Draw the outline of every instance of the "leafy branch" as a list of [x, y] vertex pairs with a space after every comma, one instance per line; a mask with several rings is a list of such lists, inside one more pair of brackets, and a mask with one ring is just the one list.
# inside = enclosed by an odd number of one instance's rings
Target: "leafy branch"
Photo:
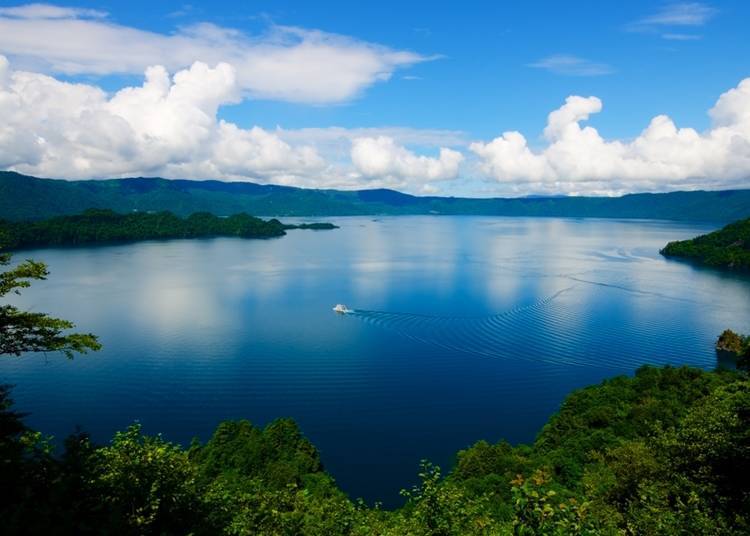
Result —
[[[27, 352], [46, 352], [55, 351], [63, 353], [67, 358], [72, 358], [75, 353], [85, 353], [98, 350], [102, 347], [94, 334], [64, 333], [76, 327], [72, 322], [52, 317], [44, 313], [22, 311], [13, 305], [3, 303], [0, 307], [0, 355], [11, 355], [18, 356]], [[0, 272], [0, 298], [13, 294], [20, 294], [22, 289], [29, 288], [34, 280], [45, 280], [50, 273], [44, 263], [32, 260], [26, 260], [13, 268]], [[0, 256], [0, 266], [10, 266], [12, 256], [3, 252]]]

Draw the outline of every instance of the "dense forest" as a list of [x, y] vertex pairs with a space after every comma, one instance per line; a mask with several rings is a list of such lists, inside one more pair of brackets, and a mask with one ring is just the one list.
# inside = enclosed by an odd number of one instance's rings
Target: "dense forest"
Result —
[[386, 189], [350, 191], [324, 189], [310, 189], [242, 182], [171, 180], [156, 178], [139, 178], [75, 181], [41, 179], [10, 172], [0, 172], [0, 218], [14, 221], [45, 218], [79, 213], [90, 207], [101, 207], [125, 213], [133, 211], [170, 211], [183, 217], [195, 212], [207, 212], [224, 216], [241, 212], [265, 216], [320, 216], [394, 214], [439, 214], [666, 219], [667, 220], [727, 222], [750, 217], [750, 190], [704, 191], [632, 194], [619, 197], [460, 198], [456, 197], [416, 196]]
[[23, 222], [0, 221], [0, 232], [8, 249], [32, 247], [102, 243], [156, 239], [215, 237], [267, 238], [283, 236], [288, 229], [332, 229], [336, 227], [329, 223], [311, 223], [296, 225], [286, 225], [275, 219], [265, 220], [242, 213], [223, 218], [207, 213], [195, 213], [183, 219], [169, 212], [148, 213], [136, 212], [120, 214], [104, 209], [89, 209], [78, 215], [56, 217], [41, 221]]
[[666, 245], [660, 252], [667, 257], [678, 257], [688, 259], [707, 266], [739, 270], [750, 270], [750, 218], [732, 223], [717, 231], [688, 240], [671, 242]]

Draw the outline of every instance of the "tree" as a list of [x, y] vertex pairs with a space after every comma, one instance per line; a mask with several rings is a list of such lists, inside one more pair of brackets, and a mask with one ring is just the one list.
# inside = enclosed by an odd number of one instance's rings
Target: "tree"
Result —
[[721, 352], [731, 355], [736, 361], [736, 368], [741, 371], [750, 372], [750, 336], [746, 336], [736, 333], [728, 329], [722, 333], [717, 341], [716, 346], [717, 352]]
[[[22, 311], [10, 304], [2, 304], [0, 308], [0, 355], [13, 355], [18, 356], [26, 352], [38, 352], [59, 351], [71, 359], [74, 353], [85, 353], [90, 350], [96, 351], [101, 347], [96, 336], [90, 334], [72, 333], [64, 334], [66, 330], [74, 328], [74, 324], [69, 321], [52, 317], [46, 314]], [[0, 298], [13, 294], [20, 294], [21, 289], [28, 288], [33, 280], [44, 280], [49, 273], [47, 267], [44, 263], [31, 260], [27, 260], [12, 268], [0, 273]], [[0, 266], [10, 266], [11, 258], [10, 253], [0, 253]], [[0, 248], [5, 242], [0, 235]]]
[[528, 479], [519, 474], [512, 482], [512, 501], [515, 515], [513, 522], [514, 529], [513, 534], [519, 536], [536, 536], [547, 535], [552, 536], [610, 534], [610, 529], [595, 527], [589, 515], [589, 504], [572, 497], [563, 498], [559, 496], [557, 491], [551, 488], [551, 477], [545, 470], [539, 469]]
[[92, 457], [96, 476], [92, 485], [99, 499], [99, 505], [110, 517], [111, 527], [120, 526], [120, 532], [127, 534], [187, 534], [199, 524], [203, 515], [199, 490], [196, 481], [197, 474], [186, 453], [177, 445], [167, 442], [159, 436], [147, 436], [142, 434], [140, 425], [134, 423], [124, 432], [117, 432], [109, 446], [98, 449]]
[[421, 460], [419, 476], [421, 482], [410, 490], [402, 490], [401, 495], [407, 498], [406, 511], [406, 526], [402, 533], [424, 536], [454, 536], [487, 535], [492, 533], [492, 523], [486, 497], [471, 498], [461, 486], [453, 482], [441, 480], [441, 468], [425, 460]]
[[742, 354], [747, 344], [747, 338], [740, 335], [729, 329], [725, 329], [719, 337], [716, 343], [716, 350], [723, 351], [738, 355]]

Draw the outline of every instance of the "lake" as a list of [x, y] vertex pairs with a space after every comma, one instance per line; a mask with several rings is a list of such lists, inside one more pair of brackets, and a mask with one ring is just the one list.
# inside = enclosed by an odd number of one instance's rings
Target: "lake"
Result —
[[[286, 237], [269, 240], [218, 239], [153, 242], [101, 247], [37, 250], [16, 255], [48, 262], [52, 275], [15, 300], [21, 306], [73, 320], [80, 330], [99, 334], [104, 351], [70, 360], [54, 354], [0, 360], [0, 382], [16, 384], [12, 396], [32, 427], [61, 439], [79, 425], [101, 443], [136, 420], [148, 431], [187, 445], [194, 436], [206, 440], [221, 420], [243, 418], [262, 425], [277, 417], [293, 417], [321, 452], [325, 466], [349, 495], [398, 504], [398, 491], [415, 482], [420, 459], [427, 458], [449, 470], [455, 452], [480, 439], [529, 442], [570, 390], [633, 371], [644, 363], [716, 367], [714, 340], [725, 327], [747, 332], [750, 321], [750, 278], [704, 269], [660, 257], [657, 250], [670, 240], [683, 239], [715, 229], [718, 225], [590, 219], [459, 217], [329, 217], [342, 228], [331, 231], [291, 231]], [[331, 311], [335, 303], [344, 303], [354, 312], [341, 315]]]

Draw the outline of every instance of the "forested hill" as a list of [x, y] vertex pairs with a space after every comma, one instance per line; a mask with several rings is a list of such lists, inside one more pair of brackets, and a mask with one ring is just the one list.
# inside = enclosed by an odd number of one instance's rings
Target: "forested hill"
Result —
[[660, 252], [664, 255], [670, 257], [682, 257], [709, 266], [746, 271], [750, 270], [750, 218], [732, 223], [717, 231], [688, 240], [671, 242]]
[[223, 216], [243, 212], [264, 216], [318, 216], [396, 214], [468, 214], [481, 215], [633, 218], [726, 222], [750, 217], [750, 190], [677, 192], [661, 194], [633, 194], [614, 198], [602, 197], [470, 198], [435, 197], [418, 197], [386, 189], [351, 191], [308, 189], [241, 182], [170, 180], [155, 178], [139, 178], [81, 181], [40, 179], [11, 172], [0, 172], [0, 218], [8, 220], [38, 219], [79, 213], [91, 207], [107, 208], [119, 212], [168, 210], [183, 217], [196, 212], [208, 212]]
[[214, 237], [267, 238], [283, 236], [288, 229], [332, 229], [336, 227], [329, 223], [318, 223], [294, 225], [287, 225], [275, 219], [265, 220], [242, 213], [223, 218], [205, 212], [195, 213], [186, 218], [181, 218], [168, 211], [151, 213], [137, 212], [119, 214], [107, 209], [89, 209], [78, 215], [53, 217], [49, 219], [27, 222], [10, 222], [0, 220], [0, 247], [11, 249], [51, 246], [70, 246], [88, 244], [161, 239]]

